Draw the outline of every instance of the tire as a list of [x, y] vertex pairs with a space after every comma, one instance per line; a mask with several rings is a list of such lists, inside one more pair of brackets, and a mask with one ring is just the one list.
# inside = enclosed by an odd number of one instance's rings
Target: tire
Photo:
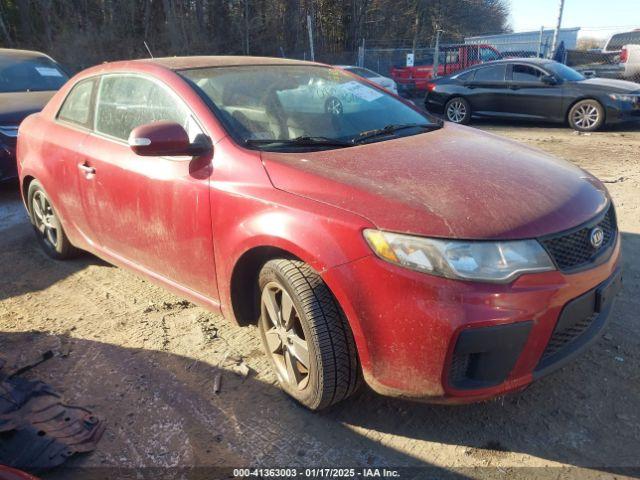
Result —
[[470, 123], [471, 119], [471, 107], [468, 101], [461, 97], [454, 97], [447, 102], [445, 106], [444, 113], [445, 119], [453, 123], [466, 125]]
[[605, 122], [605, 111], [602, 105], [596, 100], [588, 99], [577, 102], [570, 110], [568, 114], [568, 122], [572, 129], [582, 132], [591, 132], [599, 130]]
[[78, 254], [78, 250], [70, 243], [61, 223], [58, 215], [52, 205], [46, 192], [42, 186], [37, 180], [33, 180], [29, 186], [27, 198], [27, 204], [32, 225], [38, 241], [47, 255], [57, 260], [65, 260], [73, 257]]
[[361, 383], [361, 374], [353, 335], [342, 310], [321, 277], [308, 265], [298, 260], [277, 259], [266, 262], [259, 275], [259, 286], [261, 294], [259, 328], [263, 346], [283, 390], [300, 403], [311, 410], [321, 410], [341, 401], [353, 394]]

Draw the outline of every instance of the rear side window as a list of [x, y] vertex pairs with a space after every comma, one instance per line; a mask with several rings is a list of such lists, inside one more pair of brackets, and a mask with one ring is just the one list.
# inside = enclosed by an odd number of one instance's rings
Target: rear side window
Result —
[[623, 46], [630, 44], [640, 45], [640, 31], [635, 32], [630, 32], [617, 34], [612, 36], [606, 48], [607, 51], [614, 51], [621, 50]]
[[542, 71], [538, 69], [527, 65], [517, 64], [513, 66], [513, 82], [540, 82], [543, 75]]
[[183, 103], [179, 100], [164, 86], [147, 78], [131, 75], [112, 75], [103, 77], [100, 88], [96, 108], [95, 131], [123, 140], [127, 140], [132, 130], [139, 126], [159, 121], [172, 121], [189, 128], [190, 113]]
[[92, 79], [83, 81], [74, 86], [66, 98], [59, 112], [58, 117], [61, 120], [89, 128], [90, 128], [92, 104], [92, 100], [95, 81]]
[[501, 64], [483, 68], [476, 70], [475, 80], [482, 82], [501, 82], [505, 80], [506, 64]]
[[457, 75], [455, 78], [462, 81], [472, 81], [474, 78], [476, 71], [477, 70], [470, 70], [472, 71], [465, 72]]

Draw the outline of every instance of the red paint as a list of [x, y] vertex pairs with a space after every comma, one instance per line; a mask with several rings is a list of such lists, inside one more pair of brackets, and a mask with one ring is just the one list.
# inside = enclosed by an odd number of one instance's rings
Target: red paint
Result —
[[[151, 124], [143, 125], [136, 128], [131, 132], [129, 139], [129, 144], [134, 153], [143, 156], [156, 156], [189, 155], [191, 152], [191, 143], [188, 134], [182, 126], [174, 122], [162, 121]], [[206, 150], [200, 153], [204, 154], [208, 153]]]
[[0, 465], [0, 480], [38, 480], [37, 478], [27, 473], [4, 465]]
[[[71, 241], [80, 248], [138, 272], [184, 296], [234, 320], [230, 282], [236, 264], [246, 252], [258, 247], [275, 247], [303, 259], [321, 274], [345, 311], [354, 334], [367, 383], [381, 393], [448, 401], [478, 400], [526, 386], [563, 305], [606, 279], [618, 263], [619, 245], [607, 263], [578, 274], [564, 275], [558, 272], [525, 275], [508, 285], [454, 281], [411, 271], [378, 260], [362, 237], [363, 228], [377, 228], [429, 236], [475, 239], [518, 239], [535, 237], [575, 227], [603, 210], [609, 197], [601, 183], [584, 171], [532, 149], [472, 129], [448, 125], [439, 131], [350, 148], [308, 153], [260, 153], [236, 145], [200, 98], [171, 68], [190, 66], [188, 58], [171, 60], [123, 62], [101, 65], [81, 73], [64, 86], [41, 113], [30, 117], [21, 125], [18, 148], [21, 183], [36, 177], [47, 191]], [[55, 116], [70, 87], [83, 78], [113, 72], [137, 72], [164, 82], [189, 106], [213, 144], [210, 153], [195, 160], [136, 155], [127, 144], [57, 122]], [[443, 379], [452, 345], [462, 328], [527, 320], [535, 323], [524, 350], [506, 383], [481, 391], [454, 391]], [[135, 136], [152, 136], [158, 132], [141, 130]], [[95, 174], [88, 174], [77, 165], [95, 168]], [[208, 61], [240, 63], [222, 58]]]
[[620, 53], [620, 63], [625, 63], [628, 61], [629, 55], [629, 51], [627, 47], [625, 46], [626, 47], [622, 47], [622, 49]]
[[[443, 58], [438, 65], [438, 76], [452, 75], [457, 72], [483, 62], [481, 52], [491, 52], [497, 60], [503, 56], [491, 45], [477, 44], [473, 45], [462, 45], [441, 47], [440, 54]], [[415, 91], [424, 91], [428, 89], [429, 81], [434, 78], [434, 64], [417, 64], [413, 66], [396, 66], [392, 68], [390, 73], [393, 80], [397, 83], [399, 87]]]

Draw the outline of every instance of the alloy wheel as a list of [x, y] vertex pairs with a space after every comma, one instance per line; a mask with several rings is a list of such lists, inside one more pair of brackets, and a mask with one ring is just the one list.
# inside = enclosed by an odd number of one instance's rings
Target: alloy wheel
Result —
[[449, 121], [456, 123], [461, 123], [465, 118], [467, 114], [467, 109], [465, 105], [462, 101], [458, 100], [450, 103], [447, 109], [447, 117]]
[[590, 129], [594, 127], [599, 121], [599, 114], [598, 110], [595, 105], [589, 104], [585, 104], [578, 107], [573, 113], [573, 120], [574, 124], [580, 128], [585, 129]]
[[32, 200], [32, 208], [35, 226], [42, 236], [44, 240], [50, 244], [54, 249], [57, 247], [59, 239], [59, 224], [52, 207], [49, 201], [42, 191], [36, 191]]
[[273, 358], [276, 368], [276, 373], [281, 381], [299, 390], [306, 388], [309, 383], [309, 369], [310, 363], [308, 342], [305, 337], [299, 314], [289, 294], [277, 282], [270, 282], [263, 287], [261, 299], [261, 320], [263, 324], [268, 353]]

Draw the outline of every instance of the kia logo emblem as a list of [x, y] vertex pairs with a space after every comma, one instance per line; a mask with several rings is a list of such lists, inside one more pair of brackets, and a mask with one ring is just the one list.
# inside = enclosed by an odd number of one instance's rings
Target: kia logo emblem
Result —
[[601, 247], [603, 243], [604, 239], [604, 231], [599, 227], [597, 227], [590, 231], [590, 242], [593, 247], [593, 248], [597, 249]]

